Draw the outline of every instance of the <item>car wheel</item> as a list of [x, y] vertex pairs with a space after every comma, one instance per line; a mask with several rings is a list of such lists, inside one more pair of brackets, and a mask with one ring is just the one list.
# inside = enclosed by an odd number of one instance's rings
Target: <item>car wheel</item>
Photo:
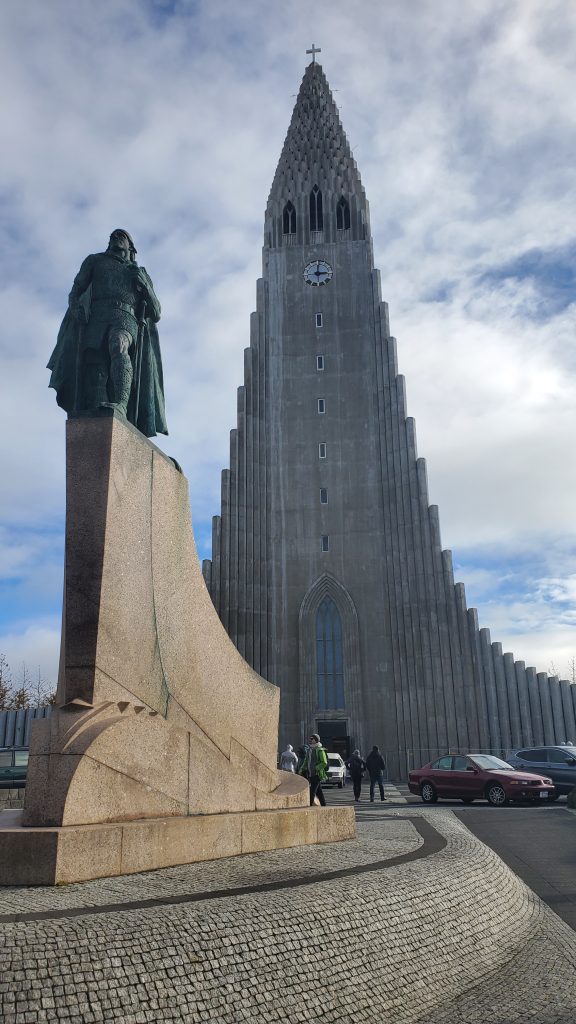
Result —
[[509, 802], [502, 784], [491, 784], [486, 791], [486, 797], [489, 803], [493, 806], [504, 806]]
[[473, 803], [473, 799], [475, 798], [462, 798], [462, 801], [463, 803], [468, 805]]
[[421, 786], [420, 790], [421, 798], [424, 803], [433, 803], [437, 802], [438, 798], [436, 791], [431, 783], [425, 781]]
[[338, 788], [342, 789], [344, 787], [344, 783], [342, 779], [341, 778], [338, 782]]
[[559, 790], [556, 787], [554, 790], [548, 793], [548, 802], [553, 802], [557, 800], [559, 798], [560, 794]]

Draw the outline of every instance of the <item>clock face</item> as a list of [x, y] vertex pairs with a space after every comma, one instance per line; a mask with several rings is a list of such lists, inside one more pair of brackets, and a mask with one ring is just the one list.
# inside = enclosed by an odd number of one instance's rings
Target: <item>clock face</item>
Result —
[[320, 260], [315, 260], [307, 265], [304, 270], [304, 278], [305, 282], [313, 286], [323, 285], [329, 282], [333, 275], [333, 271], [331, 267], [326, 261]]

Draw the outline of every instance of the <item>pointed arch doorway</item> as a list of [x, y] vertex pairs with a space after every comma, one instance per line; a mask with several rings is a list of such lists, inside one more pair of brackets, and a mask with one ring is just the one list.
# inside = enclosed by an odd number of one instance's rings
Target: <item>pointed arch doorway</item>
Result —
[[358, 619], [353, 600], [344, 586], [330, 574], [323, 574], [310, 588], [302, 601], [299, 614], [299, 652], [301, 728], [303, 742], [311, 732], [318, 732], [324, 745], [328, 750], [348, 756], [353, 746], [362, 744], [362, 725], [358, 713], [361, 683]]

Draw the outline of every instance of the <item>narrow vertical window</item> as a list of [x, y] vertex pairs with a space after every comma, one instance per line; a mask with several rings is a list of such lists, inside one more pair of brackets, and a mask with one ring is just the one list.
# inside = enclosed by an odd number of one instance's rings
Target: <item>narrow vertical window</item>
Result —
[[323, 535], [321, 539], [321, 551], [324, 552], [328, 552], [329, 550], [329, 536], [327, 535]]
[[321, 488], [320, 491], [320, 503], [323, 504], [327, 504], [328, 502], [328, 496], [327, 489], [325, 488]]
[[318, 413], [320, 414], [324, 414], [325, 412], [325, 401], [322, 397], [317, 400], [318, 409]]
[[344, 709], [344, 684], [343, 651], [341, 618], [335, 603], [331, 598], [325, 597], [320, 604], [316, 616], [316, 657], [318, 705], [321, 709]]
[[319, 354], [316, 358], [316, 362], [317, 370], [322, 371], [324, 370], [324, 356]]
[[322, 194], [317, 185], [315, 185], [310, 195], [309, 210], [310, 208], [310, 231], [323, 231], [323, 217]]
[[315, 322], [316, 328], [321, 328], [323, 325], [323, 316], [321, 312], [317, 312], [315, 315]]
[[337, 229], [350, 229], [350, 210], [348, 201], [343, 197], [341, 197], [336, 208], [336, 215]]
[[320, 459], [325, 459], [327, 456], [327, 446], [326, 442], [320, 442], [318, 448], [318, 455]]
[[294, 234], [296, 231], [296, 212], [293, 205], [290, 201], [285, 204], [283, 215], [283, 234]]

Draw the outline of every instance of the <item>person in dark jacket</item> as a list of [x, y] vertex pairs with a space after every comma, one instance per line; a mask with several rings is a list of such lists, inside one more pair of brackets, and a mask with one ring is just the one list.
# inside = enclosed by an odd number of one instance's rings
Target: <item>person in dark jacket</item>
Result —
[[350, 773], [353, 785], [354, 799], [357, 803], [360, 801], [362, 781], [363, 775], [366, 769], [366, 763], [362, 758], [358, 749], [356, 749], [348, 761], [346, 765]]
[[307, 772], [303, 770], [304, 763], [306, 762], [308, 749], [306, 745], [303, 745], [298, 748], [297, 755], [298, 761], [296, 770], [297, 774], [300, 774], [304, 777], [308, 778]]
[[305, 759], [299, 773], [308, 777], [310, 789], [310, 805], [313, 807], [316, 797], [321, 805], [325, 807], [326, 803], [321, 784], [327, 777], [327, 772], [328, 760], [326, 752], [321, 744], [319, 734], [312, 734], [310, 738]]
[[370, 778], [370, 801], [374, 803], [374, 795], [376, 784], [379, 786], [381, 801], [385, 801], [383, 781], [384, 773], [386, 766], [385, 760], [379, 750], [378, 746], [374, 745], [371, 752], [366, 759], [366, 766], [368, 770]]

